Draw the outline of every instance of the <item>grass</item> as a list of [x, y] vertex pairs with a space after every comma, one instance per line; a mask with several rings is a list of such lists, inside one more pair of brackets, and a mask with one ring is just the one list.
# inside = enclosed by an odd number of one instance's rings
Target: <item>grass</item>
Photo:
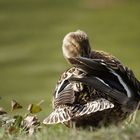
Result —
[[0, 132], [0, 139], [20, 140], [27, 140], [25, 139], [34, 140], [67, 140], [65, 139], [69, 140], [74, 139], [80, 140], [84, 140], [86, 137], [86, 140], [96, 139], [97, 140], [104, 140], [102, 139], [110, 140], [114, 139], [115, 140], [139, 140], [140, 136], [139, 132], [140, 130], [140, 126], [138, 125], [127, 126], [126, 128], [120, 128], [113, 126], [108, 127], [110, 128], [102, 128], [99, 130], [94, 132], [85, 130], [80, 130], [70, 129], [63, 127], [59, 125], [57, 126], [49, 127], [45, 128], [45, 127], [39, 132], [38, 132], [31, 136], [28, 135], [23, 133], [19, 134], [11, 135], [6, 135], [5, 136], [4, 131], [1, 127]]
[[[140, 78], [140, 67], [139, 63], [140, 57], [140, 20], [139, 16], [140, 2], [137, 0], [131, 1], [127, 0], [121, 1], [114, 1], [108, 4], [104, 4], [103, 0], [99, 3], [95, 0], [76, 0], [67, 1], [61, 0], [19, 0], [21, 1], [15, 0], [12, 1], [8, 0], [1, 0], [0, 3], [0, 96], [3, 98], [0, 101], [0, 106], [3, 106], [7, 111], [9, 108], [11, 99], [16, 99], [25, 107], [31, 103], [35, 103], [43, 99], [45, 100], [42, 113], [39, 114], [40, 118], [44, 118], [51, 110], [51, 100], [56, 82], [60, 74], [70, 66], [66, 62], [63, 57], [61, 50], [62, 39], [66, 33], [80, 29], [86, 31], [89, 36], [92, 48], [106, 51], [111, 53], [120, 59], [123, 63], [132, 68], [139, 80]], [[116, 128], [102, 129], [94, 133], [90, 132], [80, 131], [78, 136], [74, 130], [68, 130], [60, 126], [60, 129], [47, 128], [35, 135], [36, 139], [45, 139], [46, 137], [51, 140], [51, 136], [55, 139], [58, 134], [58, 139], [63, 139], [72, 135], [72, 139], [84, 139], [88, 132], [89, 137], [86, 139], [91, 139], [96, 136], [102, 139], [105, 135], [109, 140], [110, 134], [114, 133], [112, 138], [116, 139], [131, 139], [131, 137], [136, 135], [139, 128], [137, 127], [132, 127], [124, 130]], [[18, 139], [26, 139], [27, 136], [20, 136], [19, 134]], [[7, 136], [7, 139], [13, 139], [14, 136]], [[140, 125], [140, 120], [138, 120], [136, 124]], [[2, 128], [1, 130], [0, 136], [2, 139]], [[115, 133], [120, 133], [120, 135], [115, 136]], [[128, 134], [132, 128], [132, 133]], [[62, 137], [63, 132], [64, 136]]]

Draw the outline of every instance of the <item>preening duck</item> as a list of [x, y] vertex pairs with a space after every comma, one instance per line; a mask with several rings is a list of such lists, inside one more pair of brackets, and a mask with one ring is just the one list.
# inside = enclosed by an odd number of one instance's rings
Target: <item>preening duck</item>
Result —
[[73, 123], [77, 127], [82, 127], [84, 128], [89, 126], [96, 127], [105, 126], [111, 124], [118, 124], [132, 114], [138, 109], [140, 100], [140, 84], [131, 70], [123, 65], [118, 59], [113, 56], [108, 54], [101, 51], [91, 51], [88, 37], [86, 33], [82, 31], [78, 30], [79, 31], [68, 33], [64, 38], [62, 48], [64, 56], [69, 62], [73, 67], [64, 72], [61, 76], [57, 84], [53, 97], [53, 112], [44, 120], [43, 124], [49, 124], [64, 123], [69, 127], [73, 127]]

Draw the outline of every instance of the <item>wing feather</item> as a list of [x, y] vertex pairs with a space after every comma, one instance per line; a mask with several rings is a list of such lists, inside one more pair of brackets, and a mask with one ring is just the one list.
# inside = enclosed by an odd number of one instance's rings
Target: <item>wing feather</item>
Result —
[[79, 78], [72, 77], [68, 79], [73, 82], [74, 81], [81, 82], [85, 84], [86, 85], [91, 86], [96, 89], [96, 90], [101, 92], [107, 95], [112, 98], [117, 102], [122, 105], [126, 105], [129, 100], [129, 99], [124, 93], [120, 92], [119, 91], [114, 89], [110, 87], [105, 83], [98, 78], [94, 77], [90, 77], [80, 78]]
[[113, 57], [104, 57], [103, 58], [103, 54], [99, 55], [102, 56], [100, 59], [99, 59], [95, 57], [96, 58], [92, 57], [95, 59], [83, 58], [84, 57], [75, 58], [71, 58], [71, 61], [73, 61], [73, 65], [75, 65], [80, 68], [84, 70], [89, 74], [97, 75], [103, 73], [105, 74], [103, 75], [108, 75], [109, 70], [110, 71], [113, 71], [121, 76], [124, 81], [130, 85], [135, 92], [134, 91], [134, 95], [139, 96], [138, 98], [140, 98], [140, 83], [135, 76], [132, 70], [127, 67], [126, 67], [122, 64], [121, 64], [119, 60]]
[[73, 91], [71, 86], [70, 83], [67, 87], [58, 94], [57, 98], [54, 98], [54, 106], [56, 107], [62, 105], [69, 104], [73, 104], [73, 103], [75, 99], [74, 91]]
[[63, 123], [72, 119], [74, 119], [80, 117], [84, 115], [88, 115], [95, 112], [100, 111], [101, 111], [115, 107], [114, 106], [114, 104], [113, 104], [109, 101], [103, 98], [100, 98], [100, 99], [93, 101], [83, 105], [82, 107], [82, 105], [76, 106], [65, 106], [61, 107], [61, 106], [55, 109], [48, 117], [44, 119], [43, 123], [46, 124], [52, 124]]

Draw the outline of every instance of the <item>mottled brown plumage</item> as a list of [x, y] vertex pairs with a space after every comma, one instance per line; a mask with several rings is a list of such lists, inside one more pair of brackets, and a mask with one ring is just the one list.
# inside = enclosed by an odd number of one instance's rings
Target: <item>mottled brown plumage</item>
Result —
[[118, 59], [111, 55], [107, 53], [100, 51], [91, 51], [89, 41], [86, 33], [78, 30], [78, 31], [67, 34], [63, 41], [63, 53], [65, 57], [73, 67], [64, 72], [61, 76], [57, 84], [53, 97], [53, 104], [54, 110], [44, 121], [45, 124], [65, 123], [69, 128], [74, 126], [83, 128], [91, 126], [96, 128], [104, 125], [105, 126], [112, 124], [119, 124], [124, 120], [131, 114], [136, 111], [139, 104], [140, 98], [140, 84], [131, 70], [123, 65]]

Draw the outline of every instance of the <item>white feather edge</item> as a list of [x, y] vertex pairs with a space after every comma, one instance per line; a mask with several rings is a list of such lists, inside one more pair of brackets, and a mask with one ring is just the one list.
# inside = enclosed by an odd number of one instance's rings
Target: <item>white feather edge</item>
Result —
[[[117, 77], [120, 83], [124, 88], [126, 91], [128, 97], [132, 97], [132, 95], [131, 91], [129, 87], [124, 81], [119, 74], [118, 74], [113, 70], [110, 68], [108, 68], [112, 73], [113, 74]], [[107, 66], [104, 62], [104, 61], [100, 64]], [[100, 80], [101, 80], [101, 79], [100, 78]]]
[[63, 107], [59, 107], [54, 110], [48, 117], [44, 119], [43, 124], [53, 124], [62, 123], [70, 120], [74, 118], [82, 116], [87, 114], [88, 115], [92, 113], [94, 113], [98, 111], [101, 111], [115, 107], [114, 106], [114, 104], [107, 100], [103, 98], [100, 98], [100, 99], [90, 102], [84, 105], [83, 109], [80, 111], [76, 111], [78, 112], [74, 113], [71, 111], [75, 108], [73, 107], [67, 106]]

